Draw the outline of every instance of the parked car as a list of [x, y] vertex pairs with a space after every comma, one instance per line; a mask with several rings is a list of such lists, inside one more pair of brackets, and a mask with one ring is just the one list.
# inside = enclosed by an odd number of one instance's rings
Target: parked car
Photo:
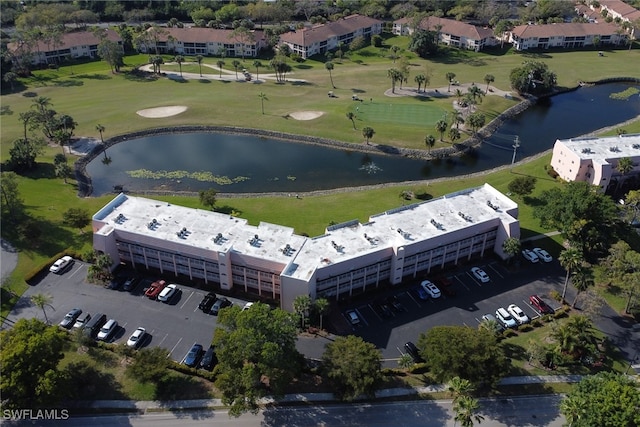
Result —
[[352, 325], [358, 325], [360, 324], [360, 320], [358, 315], [356, 311], [354, 310], [348, 310], [346, 313], [348, 319]]
[[83, 316], [78, 317], [74, 324], [73, 323], [72, 329], [76, 330], [79, 329], [84, 329], [84, 328], [88, 323], [91, 319], [91, 314], [87, 313]]
[[554, 310], [543, 300], [537, 295], [530, 295], [529, 300], [530, 304], [538, 311], [542, 314], [550, 314], [554, 313]]
[[228, 307], [232, 305], [231, 301], [224, 297], [222, 297], [215, 302], [211, 309], [211, 313], [215, 315], [217, 315], [222, 308]]
[[101, 313], [97, 313], [86, 323], [83, 329], [83, 333], [88, 337], [95, 338], [98, 333], [107, 320], [106, 315]]
[[64, 328], [69, 329], [75, 324], [77, 318], [82, 314], [82, 310], [78, 308], [75, 308], [68, 312], [58, 325]]
[[71, 256], [63, 256], [63, 257], [59, 259], [50, 267], [49, 271], [55, 274], [61, 274], [75, 262]]
[[530, 320], [529, 318], [520, 307], [515, 304], [510, 304], [507, 308], [507, 310], [512, 316], [519, 325], [525, 324], [529, 322]]
[[165, 302], [163, 303], [168, 303], [176, 294], [179, 290], [179, 289], [176, 284], [170, 284], [164, 288], [157, 297], [158, 301]]
[[206, 370], [211, 371], [217, 363], [217, 359], [214, 347], [210, 346], [205, 353], [200, 362], [199, 367]]
[[482, 317], [483, 321], [494, 323], [497, 325], [499, 333], [500, 331], [501, 333], [505, 329], [502, 323], [492, 314], [488, 313], [489, 314], [484, 314]]
[[415, 363], [423, 363], [424, 359], [420, 356], [418, 348], [417, 348], [413, 342], [409, 341], [410, 342], [405, 343], [404, 347], [406, 351], [412, 358]]
[[199, 361], [203, 351], [203, 346], [199, 344], [195, 343], [191, 348], [185, 357], [183, 363], [190, 367], [196, 367]]
[[126, 276], [122, 275], [117, 275], [104, 287], [106, 287], [112, 290], [117, 290], [121, 288], [126, 280]]
[[138, 276], [134, 276], [132, 277], [128, 277], [125, 281], [122, 287], [123, 290], [129, 292], [134, 290], [140, 282], [140, 278]]
[[521, 252], [524, 258], [531, 262], [532, 263], [538, 263], [539, 259], [537, 255], [532, 251], [527, 249], [523, 249]]
[[421, 282], [421, 286], [430, 297], [435, 299], [440, 298], [441, 294], [440, 290], [431, 282], [429, 280], [425, 280]]
[[472, 269], [471, 267], [471, 272], [477, 279], [483, 283], [486, 283], [490, 281], [490, 279], [488, 275], [485, 271], [478, 267], [473, 267]]
[[453, 281], [449, 278], [445, 276], [440, 276], [436, 278], [435, 277], [434, 282], [435, 284], [440, 287], [448, 287], [453, 285]]
[[204, 296], [198, 307], [201, 310], [206, 313], [210, 312], [211, 309], [217, 299], [217, 297], [215, 293], [211, 292]]
[[545, 250], [541, 248], [534, 248], [533, 251], [539, 258], [540, 259], [546, 263], [553, 261], [553, 257]]
[[496, 317], [502, 324], [505, 328], [515, 328], [517, 325], [516, 321], [513, 318], [509, 313], [509, 312], [502, 307], [500, 307], [495, 313]]
[[163, 280], [158, 280], [154, 282], [153, 282], [145, 292], [145, 294], [148, 298], [152, 299], [156, 299], [157, 297], [162, 291], [165, 287], [167, 283]]
[[113, 319], [109, 319], [102, 327], [98, 333], [97, 338], [98, 340], [107, 341], [115, 331], [116, 330], [118, 326], [118, 322], [117, 321]]
[[445, 287], [441, 289], [443, 294], [448, 297], [452, 298], [456, 296], [457, 294], [456, 290], [451, 287]]
[[429, 295], [428, 294], [422, 286], [418, 286], [412, 289], [411, 288], [412, 293], [419, 299], [425, 301], [429, 299]]
[[146, 332], [145, 328], [141, 327], [138, 327], [128, 339], [126, 344], [127, 346], [132, 348], [136, 348], [136, 349], [140, 347], [144, 341], [146, 337]]
[[243, 306], [242, 311], [244, 311], [250, 309], [252, 307], [254, 303], [252, 302], [248, 302]]

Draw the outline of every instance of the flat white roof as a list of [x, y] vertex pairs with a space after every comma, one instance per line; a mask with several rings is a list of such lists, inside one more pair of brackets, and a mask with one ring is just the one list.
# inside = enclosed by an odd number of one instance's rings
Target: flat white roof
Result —
[[[293, 228], [261, 222], [257, 227], [248, 224], [247, 220], [220, 213], [174, 205], [166, 202], [120, 194], [96, 214], [92, 218], [105, 224], [96, 234], [107, 234], [113, 230], [121, 231], [211, 251], [225, 252], [231, 250], [255, 257], [287, 264], [304, 243], [306, 237], [293, 234]], [[284, 248], [288, 244], [291, 249], [285, 254]]]
[[640, 156], [640, 134], [624, 134], [619, 136], [605, 137], [587, 137], [558, 140], [555, 142], [560, 142], [569, 149], [576, 153], [582, 160], [591, 159], [595, 161], [603, 163], [608, 159], [617, 159], [627, 157], [632, 158]]
[[314, 271], [338, 263], [348, 262], [367, 254], [383, 251], [389, 251], [394, 248], [433, 239], [436, 246], [450, 243], [446, 237], [441, 236], [498, 218], [506, 222], [518, 221], [507, 212], [517, 208], [517, 204], [486, 183], [484, 186], [465, 190], [428, 201], [397, 208], [371, 217], [368, 223], [362, 224], [356, 220], [327, 228], [326, 233], [307, 242], [295, 259], [295, 263], [285, 270], [284, 275], [307, 280]]

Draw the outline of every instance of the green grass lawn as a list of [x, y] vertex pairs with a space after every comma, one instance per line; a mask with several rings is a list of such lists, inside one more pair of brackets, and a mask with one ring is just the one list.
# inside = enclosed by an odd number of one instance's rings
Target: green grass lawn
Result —
[[[441, 118], [443, 113], [452, 111], [452, 98], [385, 97], [383, 93], [391, 87], [386, 72], [395, 65], [386, 55], [391, 44], [401, 46], [401, 53], [410, 59], [410, 76], [406, 86], [411, 88], [414, 75], [422, 72], [431, 76], [428, 87], [446, 87], [446, 72], [455, 72], [457, 81], [482, 83], [484, 74], [494, 74], [496, 87], [509, 90], [508, 76], [511, 69], [530, 59], [542, 60], [557, 72], [560, 86], [574, 86], [578, 80], [594, 80], [611, 76], [638, 75], [634, 60], [638, 50], [606, 52], [606, 58], [598, 58], [597, 52], [585, 51], [519, 54], [511, 51], [483, 53], [452, 50], [448, 56], [423, 60], [407, 50], [408, 38], [390, 37], [382, 48], [369, 47], [334, 62], [333, 79], [336, 89], [332, 89], [329, 75], [322, 60], [308, 60], [302, 63], [292, 63], [291, 77], [307, 80], [305, 84], [277, 84], [272, 79], [259, 84], [252, 82], [225, 82], [203, 79], [176, 82], [162, 77], [149, 79], [128, 73], [112, 74], [105, 62], [90, 62], [49, 70], [35, 71], [32, 77], [20, 80], [22, 87], [13, 93], [3, 93], [0, 99], [2, 106], [0, 145], [0, 159], [6, 160], [13, 141], [22, 136], [23, 128], [18, 115], [30, 109], [35, 96], [48, 96], [57, 112], [71, 115], [78, 124], [75, 135], [99, 138], [96, 124], [105, 126], [104, 138], [150, 128], [204, 124], [256, 128], [323, 137], [358, 144], [363, 142], [361, 127], [369, 126], [375, 129], [374, 143], [424, 149], [424, 136], [437, 133], [429, 124]], [[520, 173], [538, 177], [536, 191], [528, 198], [518, 200], [523, 238], [545, 231], [534, 218], [532, 205], [543, 190], [558, 184], [543, 171], [551, 155], [538, 160], [491, 174], [357, 192], [308, 197], [301, 200], [288, 198], [220, 199], [217, 207], [225, 211], [234, 211], [254, 224], [265, 221], [294, 227], [297, 233], [320, 234], [329, 223], [357, 219], [365, 222], [370, 215], [401, 205], [400, 192], [406, 190], [434, 197], [488, 182], [506, 193], [508, 183]], [[60, 147], [48, 146], [37, 160], [40, 167], [31, 174], [19, 178], [19, 187], [27, 212], [44, 231], [39, 239], [23, 241], [12, 224], [3, 218], [2, 236], [15, 243], [20, 251], [17, 270], [4, 282], [5, 289], [20, 294], [27, 288], [23, 277], [49, 264], [59, 252], [67, 250], [81, 253], [91, 250], [91, 234], [88, 228], [81, 233], [62, 224], [62, 214], [70, 207], [82, 207], [92, 214], [104, 205], [111, 196], [77, 199], [75, 182], [66, 183], [55, 177], [52, 162]], [[145, 119], [136, 114], [137, 110], [167, 105], [186, 105], [189, 110], [177, 116], [160, 119]], [[516, 102], [495, 96], [486, 96], [478, 107], [490, 120]], [[292, 111], [324, 111], [322, 118], [309, 121], [297, 121], [286, 118]], [[123, 72], [147, 63], [148, 55], [126, 56]], [[363, 110], [355, 131], [345, 114], [356, 107]], [[200, 207], [197, 199], [174, 197], [173, 203]], [[6, 314], [15, 299], [2, 295], [2, 313]], [[240, 65], [254, 74], [253, 59], [246, 58]], [[200, 72], [197, 64], [184, 63], [183, 72]], [[264, 116], [260, 111], [260, 92], [267, 95]], [[640, 121], [625, 127], [628, 132], [640, 131]], [[260, 74], [268, 73], [268, 59], [262, 59]], [[219, 58], [204, 58], [203, 64], [215, 65]], [[366, 101], [361, 103], [350, 100], [353, 92]], [[230, 58], [225, 58], [225, 69], [233, 71]], [[327, 90], [334, 90], [338, 98], [327, 98]], [[393, 118], [384, 109], [402, 111]], [[450, 142], [437, 140], [436, 146], [448, 146]], [[214, 70], [203, 66], [203, 72], [215, 74]]]

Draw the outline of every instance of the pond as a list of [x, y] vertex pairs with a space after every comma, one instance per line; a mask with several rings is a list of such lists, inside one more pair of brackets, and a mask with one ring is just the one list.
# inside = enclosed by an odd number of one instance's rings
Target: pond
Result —
[[429, 179], [466, 174], [494, 168], [512, 162], [514, 137], [519, 136], [520, 146], [517, 151], [516, 160], [542, 152], [552, 147], [556, 139], [575, 137], [628, 120], [640, 114], [640, 96], [636, 94], [623, 100], [609, 98], [611, 94], [621, 92], [634, 85], [623, 83], [612, 83], [586, 87], [549, 98], [505, 123], [471, 155], [447, 159], [423, 160], [372, 154], [254, 136], [207, 133], [183, 133], [148, 136], [125, 141], [108, 148], [111, 163], [103, 164], [103, 156], [98, 156], [87, 165], [87, 172], [92, 179], [94, 196], [113, 192], [115, 187], [135, 192], [154, 191], [197, 191], [210, 188], [226, 193], [297, 192]]

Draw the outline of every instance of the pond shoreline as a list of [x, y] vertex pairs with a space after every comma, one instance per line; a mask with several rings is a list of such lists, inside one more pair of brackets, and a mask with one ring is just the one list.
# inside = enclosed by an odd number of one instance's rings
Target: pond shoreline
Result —
[[[530, 97], [504, 111], [474, 135], [462, 142], [430, 151], [377, 144], [355, 144], [330, 139], [258, 129], [223, 126], [209, 126], [203, 125], [148, 129], [114, 137], [95, 146], [85, 155], [76, 161], [74, 165], [75, 174], [78, 185], [78, 197], [91, 197], [93, 190], [92, 181], [86, 170], [86, 165], [111, 146], [128, 140], [147, 136], [186, 133], [204, 132], [256, 136], [298, 143], [314, 144], [338, 149], [427, 160], [462, 155], [481, 145], [484, 139], [489, 137], [506, 121], [520, 114], [535, 104], [541, 99], [552, 97], [559, 94], [577, 90], [584, 84], [600, 84], [618, 82], [630, 82], [640, 83], [640, 78], [622, 77], [604, 79], [594, 82], [581, 82], [575, 87], [561, 89], [540, 97]], [[326, 194], [337, 192], [361, 191], [365, 189], [412, 185], [431, 182], [437, 182], [485, 174], [511, 166], [511, 164], [467, 175], [460, 175], [453, 177], [445, 177], [422, 181], [413, 181], [313, 191], [300, 194], [313, 195]], [[287, 193], [226, 193], [220, 192], [218, 197], [265, 197], [289, 194]], [[138, 194], [158, 194], [197, 195], [197, 192], [164, 191], [145, 191]], [[548, 150], [520, 161], [516, 164], [532, 160], [551, 151]]]

